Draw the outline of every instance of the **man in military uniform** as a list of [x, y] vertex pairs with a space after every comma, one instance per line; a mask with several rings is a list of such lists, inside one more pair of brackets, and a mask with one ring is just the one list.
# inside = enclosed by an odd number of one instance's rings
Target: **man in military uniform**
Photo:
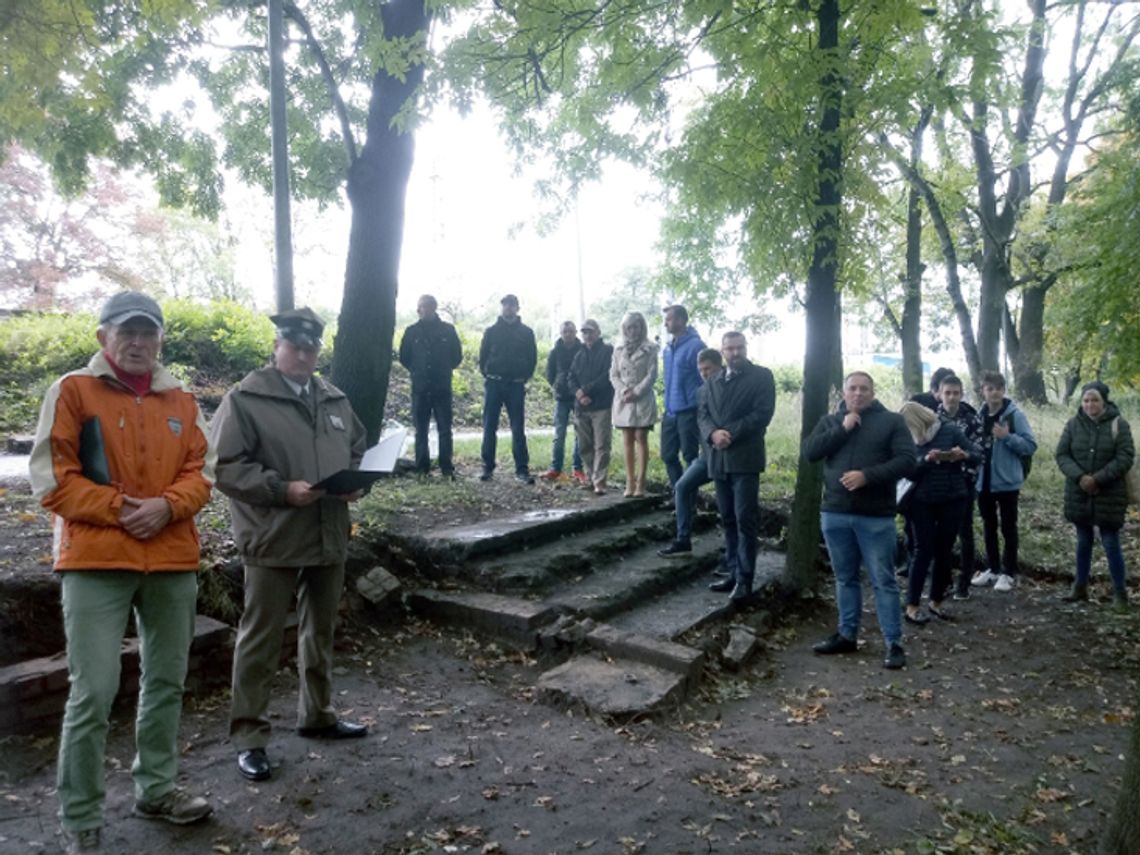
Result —
[[239, 772], [250, 780], [265, 780], [272, 774], [266, 750], [271, 731], [268, 713], [270, 685], [278, 666], [285, 624], [295, 590], [297, 594], [299, 678], [298, 733], [307, 738], [339, 739], [365, 736], [366, 726], [338, 719], [330, 701], [334, 624], [343, 587], [345, 558], [350, 529], [349, 504], [362, 494], [331, 495], [313, 485], [341, 470], [358, 468], [366, 446], [365, 432], [344, 393], [315, 374], [324, 323], [307, 307], [271, 316], [277, 328], [273, 366], [253, 371], [227, 393], [211, 425], [212, 443], [218, 453], [217, 486], [229, 497], [235, 540], [245, 565], [245, 599], [234, 655], [230, 734], [238, 753]]

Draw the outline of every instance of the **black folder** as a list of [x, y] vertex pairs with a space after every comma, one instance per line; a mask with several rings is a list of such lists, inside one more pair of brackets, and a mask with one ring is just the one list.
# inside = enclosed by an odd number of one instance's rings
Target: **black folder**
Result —
[[390, 473], [385, 472], [343, 469], [313, 485], [312, 489], [326, 490], [331, 495], [346, 495], [367, 488], [376, 481]]
[[79, 447], [79, 457], [83, 476], [100, 485], [109, 485], [111, 482], [100, 421], [98, 417], [92, 417], [83, 423], [80, 434]]

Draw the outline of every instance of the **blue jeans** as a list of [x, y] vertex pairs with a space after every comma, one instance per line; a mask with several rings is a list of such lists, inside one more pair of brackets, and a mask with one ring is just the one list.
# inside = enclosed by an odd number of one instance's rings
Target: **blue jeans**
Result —
[[[1123, 593], [1125, 589], [1125, 565], [1121, 547], [1119, 530], [1107, 531], [1102, 528], [1099, 533], [1106, 557], [1114, 589], [1117, 593]], [[1075, 525], [1077, 536], [1076, 565], [1076, 584], [1087, 585], [1090, 574], [1094, 532], [1092, 526], [1079, 525]]]
[[758, 496], [759, 472], [743, 473], [731, 473], [722, 478], [715, 479], [715, 485], [718, 508], [725, 535], [726, 560], [733, 569], [733, 580], [739, 584], [750, 586], [754, 576], [758, 543]]
[[686, 467], [691, 466], [698, 457], [699, 449], [699, 430], [697, 422], [697, 411], [693, 409], [673, 414], [664, 414], [661, 424], [660, 454], [665, 464], [670, 484], [674, 488], [685, 472], [677, 456], [683, 457]]
[[865, 516], [845, 513], [821, 512], [821, 527], [828, 550], [836, 583], [836, 594], [839, 612], [839, 633], [849, 639], [857, 639], [862, 609], [861, 563], [866, 566], [872, 584], [880, 629], [888, 646], [901, 640], [901, 610], [898, 589], [892, 563], [896, 542], [895, 517]]
[[484, 471], [491, 472], [495, 469], [497, 442], [497, 434], [502, 408], [506, 408], [512, 435], [512, 453], [517, 474], [529, 474], [529, 455], [525, 431], [524, 403], [525, 399], [525, 384], [520, 382], [486, 379], [484, 385], [485, 397], [483, 417], [483, 434], [481, 455]]
[[711, 482], [706, 461], [698, 458], [690, 464], [684, 473], [677, 481], [674, 487], [676, 518], [676, 542], [690, 543], [697, 494], [700, 487]]
[[[554, 427], [554, 437], [552, 449], [551, 471], [562, 472], [564, 464], [566, 437], [570, 416], [574, 409], [574, 399], [564, 400], [555, 400]], [[576, 431], [572, 455], [572, 466], [575, 471], [581, 471], [583, 467], [579, 449], [577, 434]]]

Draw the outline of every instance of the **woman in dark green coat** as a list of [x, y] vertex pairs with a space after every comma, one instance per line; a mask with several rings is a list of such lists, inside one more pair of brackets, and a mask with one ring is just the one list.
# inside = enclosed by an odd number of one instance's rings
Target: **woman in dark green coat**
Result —
[[1110, 400], [1108, 387], [1098, 381], [1083, 386], [1080, 407], [1076, 415], [1067, 422], [1057, 447], [1055, 460], [1065, 476], [1064, 516], [1076, 526], [1077, 540], [1075, 583], [1064, 599], [1070, 601], [1086, 600], [1092, 553], [1094, 527], [1099, 530], [1114, 588], [1114, 600], [1118, 606], [1126, 607], [1125, 570], [1119, 535], [1128, 505], [1125, 477], [1133, 463], [1135, 453], [1130, 427]]

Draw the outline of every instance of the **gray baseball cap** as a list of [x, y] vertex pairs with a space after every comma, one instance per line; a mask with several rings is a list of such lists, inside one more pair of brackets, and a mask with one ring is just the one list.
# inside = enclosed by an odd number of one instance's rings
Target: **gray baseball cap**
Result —
[[147, 319], [161, 329], [164, 327], [164, 319], [162, 311], [157, 302], [148, 296], [139, 292], [130, 291], [119, 293], [113, 296], [104, 304], [100, 317], [100, 324], [120, 325], [133, 318], [140, 317]]

